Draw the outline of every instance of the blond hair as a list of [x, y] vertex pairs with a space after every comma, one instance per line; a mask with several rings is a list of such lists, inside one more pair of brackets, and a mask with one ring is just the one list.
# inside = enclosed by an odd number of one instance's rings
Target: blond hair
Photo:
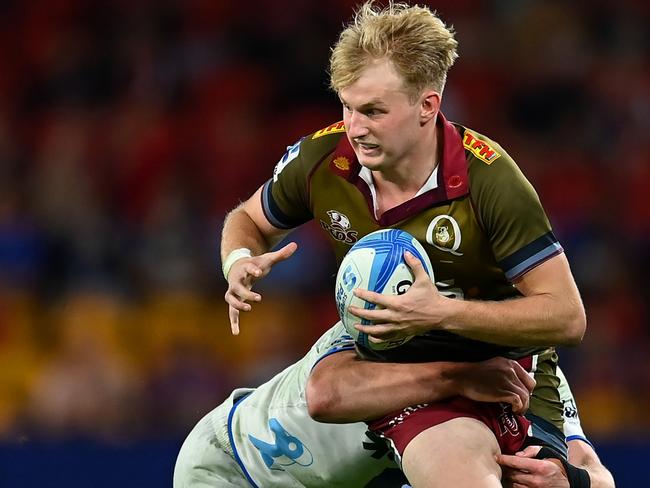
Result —
[[412, 100], [416, 99], [425, 88], [431, 88], [442, 94], [448, 71], [458, 56], [456, 51], [457, 45], [452, 28], [448, 28], [436, 14], [425, 7], [390, 2], [383, 10], [375, 8], [373, 0], [369, 0], [358, 9], [353, 20], [341, 33], [337, 42], [332, 49], [330, 60], [330, 87], [337, 92], [354, 83], [360, 76], [362, 70], [372, 61], [378, 59], [388, 59], [404, 80], [405, 90]]

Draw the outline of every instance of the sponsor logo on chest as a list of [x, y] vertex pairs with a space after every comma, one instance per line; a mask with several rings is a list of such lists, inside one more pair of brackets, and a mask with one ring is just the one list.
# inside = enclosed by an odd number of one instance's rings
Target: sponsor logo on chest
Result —
[[358, 231], [351, 229], [350, 219], [344, 214], [335, 210], [330, 210], [326, 212], [330, 219], [330, 223], [320, 220], [321, 227], [327, 231], [334, 239], [348, 244], [352, 244], [356, 242], [358, 238]]

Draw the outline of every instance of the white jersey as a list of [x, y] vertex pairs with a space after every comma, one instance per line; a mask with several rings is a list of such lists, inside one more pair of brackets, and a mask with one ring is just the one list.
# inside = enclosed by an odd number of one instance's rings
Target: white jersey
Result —
[[305, 357], [235, 403], [229, 416], [228, 429], [232, 449], [236, 459], [252, 486], [263, 487], [312, 487], [317, 486], [338, 487], [362, 487], [387, 468], [395, 466], [388, 455], [388, 451], [380, 439], [369, 437], [365, 423], [345, 424], [327, 424], [316, 422], [309, 416], [305, 395], [305, 388], [310, 371], [320, 359], [333, 353], [354, 349], [354, 342], [339, 322], [318, 340]]
[[567, 380], [562, 370], [558, 366], [556, 373], [560, 380], [560, 384], [558, 388], [563, 407], [564, 426], [563, 431], [567, 442], [573, 440], [579, 439], [591, 445], [589, 441], [586, 437], [581, 425], [578, 413], [578, 408]]
[[[303, 358], [256, 389], [238, 389], [222, 404], [206, 416], [188, 436], [177, 462], [174, 483], [175, 488], [191, 488], [209, 486], [250, 486], [263, 488], [278, 487], [364, 487], [388, 468], [397, 468], [383, 441], [368, 432], [365, 423], [329, 424], [316, 422], [309, 416], [305, 396], [306, 383], [311, 370], [322, 358], [341, 351], [354, 349], [354, 342], [339, 322], [323, 335]], [[581, 427], [575, 402], [565, 377], [558, 368], [558, 375], [561, 381], [559, 389], [564, 408], [564, 432], [567, 440], [580, 439], [588, 442]], [[403, 486], [398, 482], [395, 488]]]

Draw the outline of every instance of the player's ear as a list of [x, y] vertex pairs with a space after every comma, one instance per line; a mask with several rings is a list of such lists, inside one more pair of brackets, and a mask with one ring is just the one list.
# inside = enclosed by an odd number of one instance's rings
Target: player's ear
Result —
[[441, 97], [439, 93], [433, 90], [425, 90], [420, 97], [420, 123], [423, 125], [428, 122], [436, 116], [440, 109]]

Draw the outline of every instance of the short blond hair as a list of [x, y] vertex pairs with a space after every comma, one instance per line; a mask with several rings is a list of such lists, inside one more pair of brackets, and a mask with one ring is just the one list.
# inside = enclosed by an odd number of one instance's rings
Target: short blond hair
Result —
[[425, 7], [390, 2], [388, 6], [382, 9], [376, 8], [373, 0], [369, 0], [356, 11], [353, 21], [341, 32], [337, 42], [332, 49], [330, 60], [330, 87], [337, 92], [354, 83], [360, 76], [362, 71], [372, 60], [387, 58], [404, 80], [405, 90], [411, 99], [416, 99], [427, 87], [442, 93], [445, 84], [447, 73], [457, 58], [457, 42], [452, 28], [448, 28], [436, 13]]

